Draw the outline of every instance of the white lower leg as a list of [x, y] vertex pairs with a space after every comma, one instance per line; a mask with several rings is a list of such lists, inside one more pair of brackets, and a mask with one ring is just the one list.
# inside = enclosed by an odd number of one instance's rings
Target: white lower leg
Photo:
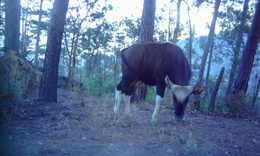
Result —
[[151, 123], [155, 123], [157, 119], [158, 111], [159, 113], [160, 104], [162, 100], [162, 97], [158, 95], [156, 95], [156, 103], [154, 111], [152, 117], [151, 121], [153, 122]]
[[131, 113], [130, 104], [130, 100], [131, 96], [127, 95], [124, 95], [125, 111], [126, 116], [131, 117]]
[[119, 112], [119, 109], [122, 97], [122, 92], [121, 91], [116, 89], [115, 94], [115, 99], [114, 112], [117, 116]]

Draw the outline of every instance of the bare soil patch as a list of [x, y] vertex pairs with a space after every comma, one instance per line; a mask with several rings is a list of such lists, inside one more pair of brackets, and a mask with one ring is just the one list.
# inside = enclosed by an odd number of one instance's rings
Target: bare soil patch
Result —
[[188, 111], [186, 113], [186, 121], [179, 123], [174, 122], [172, 117], [173, 111], [167, 108], [160, 110], [157, 127], [152, 127], [150, 121], [155, 103], [142, 102], [132, 104], [132, 111], [133, 121], [131, 125], [128, 125], [124, 116], [124, 104], [121, 105], [120, 112], [121, 110], [119, 123], [114, 123], [113, 116], [113, 112], [114, 99], [104, 98], [101, 99], [85, 96], [74, 92], [58, 89], [59, 103], [46, 103], [40, 102], [24, 101], [17, 103], [12, 103], [12, 109], [11, 113], [7, 115], [2, 113], [1, 118], [1, 132], [0, 136], [1, 142], [1, 155], [29, 155], [85, 155], [120, 156], [167, 155], [171, 156], [174, 155], [233, 155], [260, 155], [260, 122], [259, 118], [250, 119], [232, 118], [225, 118], [221, 116], [209, 115]]

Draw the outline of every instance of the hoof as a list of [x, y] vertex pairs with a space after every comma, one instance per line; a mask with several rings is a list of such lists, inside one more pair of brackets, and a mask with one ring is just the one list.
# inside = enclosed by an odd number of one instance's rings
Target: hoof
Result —
[[174, 116], [175, 120], [178, 122], [182, 122], [183, 121], [183, 117], [185, 116]]
[[131, 127], [133, 123], [133, 120], [131, 116], [126, 116], [126, 118], [125, 122], [126, 120], [125, 125], [127, 127]]
[[131, 127], [132, 126], [132, 122], [128, 121], [126, 121], [123, 125], [123, 127]]
[[118, 114], [115, 114], [114, 117], [114, 121], [116, 124], [120, 121], [119, 120]]
[[155, 122], [153, 121], [151, 121], [151, 123], [152, 127], [156, 127], [157, 126]]
[[124, 121], [122, 123], [122, 127], [132, 127], [133, 123], [132, 118], [129, 118], [127, 117], [121, 121]]

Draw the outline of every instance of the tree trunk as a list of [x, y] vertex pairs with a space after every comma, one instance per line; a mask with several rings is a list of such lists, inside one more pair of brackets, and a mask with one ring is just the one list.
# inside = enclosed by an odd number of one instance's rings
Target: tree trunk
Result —
[[[72, 52], [73, 53], [69, 54], [70, 58], [69, 69], [68, 82], [67, 87], [69, 87], [73, 85], [71, 84], [73, 80], [75, 75], [76, 61], [78, 45], [79, 35], [80, 37], [80, 32], [82, 27], [82, 23], [85, 21], [88, 16], [87, 15], [77, 24], [78, 26], [76, 34], [74, 34], [75, 38], [73, 38], [73, 41], [71, 45]], [[67, 42], [66, 45], [68, 45]], [[78, 16], [79, 18], [79, 15]]]
[[[141, 26], [139, 37], [139, 43], [149, 42], [153, 42], [154, 25], [155, 15], [155, 10], [156, 0], [144, 0], [142, 15]], [[145, 100], [147, 91], [147, 85], [144, 84], [140, 82], [137, 86], [131, 98], [131, 101], [138, 101], [138, 99], [143, 100]]]
[[189, 55], [188, 56], [190, 68], [192, 68], [191, 64], [192, 58], [192, 49], [193, 45], [191, 44], [193, 44], [194, 30], [195, 29], [192, 29], [191, 21], [190, 16], [190, 8], [187, 3], [188, 11], [188, 16], [189, 30], [189, 42], [188, 51]]
[[139, 37], [139, 43], [149, 42], [153, 42], [154, 27], [155, 13], [155, 8], [156, 0], [144, 0], [142, 15], [141, 25]]
[[[203, 77], [205, 68], [206, 62], [210, 48], [211, 45], [214, 37], [215, 26], [216, 24], [218, 14], [218, 10], [220, 5], [221, 0], [215, 0], [215, 4], [213, 17], [209, 33], [207, 40], [206, 47], [204, 48], [204, 52], [203, 57], [201, 63], [201, 67], [199, 71], [199, 76], [198, 78], [200, 82], [198, 83], [202, 84]], [[195, 99], [197, 100], [193, 102], [195, 103], [197, 110], [201, 109], [200, 108], [200, 94], [198, 94]]]
[[190, 68], [192, 68], [191, 64], [192, 56], [192, 50], [193, 44], [192, 46], [193, 42], [194, 32], [195, 27], [194, 26], [196, 25], [193, 25], [193, 28], [192, 26], [190, 14], [190, 8], [189, 4], [185, 1], [184, 2], [186, 3], [187, 7], [188, 18], [189, 32], [189, 36], [188, 51], [188, 57]]
[[226, 93], [226, 97], [227, 99], [230, 94], [232, 89], [233, 83], [234, 85], [235, 76], [239, 62], [239, 55], [242, 43], [243, 42], [244, 28], [247, 16], [248, 6], [249, 0], [245, 0], [243, 10], [241, 22], [239, 28], [240, 26], [240, 29], [237, 35], [236, 46], [235, 46], [233, 62], [232, 61], [231, 72], [229, 78], [228, 85]]
[[75, 36], [76, 36], [74, 44], [72, 44], [72, 51], [71, 60], [69, 65], [69, 69], [68, 82], [67, 87], [70, 87], [75, 75], [76, 61], [76, 56], [77, 56], [76, 54], [78, 46], [78, 41], [80, 28], [78, 28], [77, 33]]
[[209, 58], [207, 71], [206, 78], [205, 86], [204, 93], [204, 99], [209, 96], [209, 78], [211, 66], [212, 57], [214, 45], [214, 38], [213, 41], [211, 45]]
[[[28, 32], [28, 12], [29, 8], [27, 6], [26, 8], [22, 8], [22, 16], [21, 23], [22, 21], [21, 26], [22, 31], [21, 38], [20, 49], [21, 55], [25, 54], [26, 52], [27, 47], [28, 43], [27, 30]], [[26, 55], [23, 56], [26, 57]], [[27, 2], [28, 4], [28, 1]]]
[[57, 102], [57, 89], [58, 71], [61, 48], [61, 45], [64, 28], [67, 10], [68, 10], [68, 6], [69, 0], [55, 0], [51, 15], [51, 19], [49, 28], [48, 33], [48, 35], [46, 51], [44, 62], [43, 72], [42, 74], [39, 92], [39, 99], [44, 101], [51, 102]]
[[258, 78], [256, 88], [254, 92], [253, 98], [252, 101], [252, 105], [251, 103], [252, 107], [251, 109], [254, 110], [255, 105], [257, 98], [259, 90], [260, 84], [260, 76], [258, 76]]
[[4, 45], [7, 51], [8, 50], [12, 50], [18, 52], [19, 52], [19, 45], [20, 39], [19, 41], [20, 33], [20, 0], [6, 0], [5, 3], [5, 32], [4, 30], [5, 36]]
[[[75, 34], [74, 32], [73, 37], [71, 41], [71, 47], [72, 47], [70, 51], [69, 46], [69, 42], [66, 35], [66, 30], [64, 30], [64, 35], [63, 39], [64, 37], [65, 51], [67, 52], [68, 58], [68, 62], [67, 66], [68, 76], [67, 76], [68, 78], [70, 74], [71, 76], [70, 71], [72, 70], [70, 70], [72, 62], [72, 50], [75, 40]], [[66, 88], [68, 87], [68, 83], [67, 81]]]
[[40, 38], [41, 24], [42, 12], [42, 8], [43, 0], [40, 0], [40, 7], [38, 20], [37, 31], [36, 42], [35, 49], [34, 64], [37, 68], [38, 66], [38, 60], [39, 46]]
[[180, 13], [181, 1], [183, 0], [178, 0], [177, 5], [177, 15], [176, 26], [174, 30], [173, 39], [173, 43], [177, 43], [178, 39], [177, 41], [178, 37], [179, 30], [180, 24]]
[[260, 32], [260, 0], [258, 0], [258, 2], [254, 17], [252, 23], [246, 44], [243, 50], [242, 58], [239, 67], [236, 79], [235, 80], [233, 89], [232, 97], [235, 97], [231, 104], [231, 109], [234, 105], [235, 107], [239, 104], [238, 103], [242, 101], [243, 97], [246, 93], [248, 85], [249, 78], [251, 73], [253, 63], [257, 48], [259, 42]]
[[219, 87], [223, 77], [225, 69], [226, 68], [222, 67], [216, 83], [215, 87], [211, 96], [209, 104], [209, 109], [208, 107], [209, 111], [213, 112], [215, 108], [215, 98], [216, 100], [217, 93], [219, 89]]
[[173, 9], [169, 8], [168, 21], [169, 19], [168, 24], [168, 41], [171, 41], [172, 39], [171, 25], [172, 20], [171, 16], [172, 12], [172, 10]]

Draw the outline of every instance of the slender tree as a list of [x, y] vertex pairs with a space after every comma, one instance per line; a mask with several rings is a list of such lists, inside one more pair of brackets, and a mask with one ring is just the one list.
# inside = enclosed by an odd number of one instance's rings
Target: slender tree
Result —
[[194, 33], [194, 26], [192, 29], [192, 26], [190, 14], [190, 7], [186, 1], [185, 2], [187, 6], [188, 19], [189, 29], [189, 41], [188, 45], [189, 43], [188, 48], [188, 56], [190, 67], [191, 68], [192, 53], [192, 48]]
[[205, 98], [208, 97], [209, 93], [209, 82], [210, 72], [212, 60], [212, 57], [214, 45], [214, 40], [213, 38], [213, 43], [211, 45], [209, 58], [207, 70], [205, 84], [204, 94]]
[[[85, 20], [88, 17], [86, 16], [77, 24], [78, 28], [76, 30], [75, 34], [72, 34], [76, 37], [74, 38], [73, 39], [73, 44], [70, 46], [72, 47], [71, 50], [71, 54], [69, 55], [70, 59], [69, 63], [69, 67], [68, 82], [67, 87], [71, 86], [74, 78], [76, 66], [76, 61], [78, 45], [79, 38], [82, 25], [82, 24]], [[67, 49], [68, 53], [69, 52], [68, 48]], [[65, 43], [67, 44], [67, 42]], [[65, 46], [67, 47], [69, 47], [67, 46]]]
[[248, 10], [248, 6], [249, 0], [245, 0], [244, 3], [243, 10], [240, 23], [238, 27], [238, 30], [236, 34], [236, 41], [234, 51], [234, 55], [231, 68], [230, 73], [228, 84], [227, 90], [226, 93], [226, 98], [228, 97], [231, 92], [233, 84], [234, 84], [235, 76], [236, 71], [237, 73], [237, 69], [239, 62], [239, 55], [241, 47], [243, 41], [244, 29], [246, 22], [247, 14]]
[[40, 0], [40, 7], [38, 19], [37, 34], [36, 38], [35, 53], [34, 60], [34, 64], [37, 68], [38, 64], [38, 60], [39, 46], [40, 38], [41, 24], [42, 14], [42, 10], [43, 0]]
[[[80, 0], [76, 5], [69, 8], [69, 12], [68, 12], [70, 16], [67, 18], [67, 22], [71, 24], [65, 26], [65, 47], [68, 54], [69, 59], [68, 68], [68, 80], [67, 87], [71, 87], [72, 83], [75, 78], [76, 72], [77, 57], [81, 55], [84, 48], [83, 49], [81, 45], [85, 43], [84, 42], [86, 39], [88, 44], [94, 46], [98, 41], [99, 43], [97, 44], [102, 44], [99, 42], [101, 38], [105, 36], [109, 32], [104, 32], [100, 34], [98, 29], [103, 25], [105, 27], [107, 23], [104, 19], [105, 13], [112, 8], [111, 7], [111, 6], [104, 3], [104, 5], [100, 6], [98, 0], [94, 0], [88, 1]], [[92, 29], [93, 30], [91, 35], [95, 36], [93, 40], [89, 39], [87, 35], [87, 34], [91, 28], [88, 26], [94, 23], [96, 24], [96, 28]], [[85, 13], [83, 15], [81, 10], [84, 10]], [[102, 19], [102, 24], [98, 24], [100, 20], [101, 21]], [[90, 47], [86, 48], [90, 50]], [[98, 47], [94, 47], [95, 49]], [[109, 25], [106, 26], [109, 27]]]
[[183, 0], [178, 0], [177, 3], [177, 15], [176, 26], [174, 30], [173, 37], [173, 43], [177, 43], [178, 35], [180, 27], [180, 13], [181, 1]]
[[[201, 85], [202, 83], [203, 77], [206, 63], [207, 57], [208, 59], [208, 54], [213, 40], [214, 36], [215, 27], [217, 19], [219, 7], [221, 2], [221, 0], [215, 0], [215, 4], [213, 17], [210, 28], [208, 36], [206, 45], [204, 49], [204, 52], [203, 57], [201, 62], [201, 66], [199, 71], [199, 75], [198, 80], [199, 78]], [[200, 109], [200, 95], [196, 95], [195, 102], [194, 102], [198, 110]]]
[[217, 94], [217, 93], [219, 89], [220, 84], [223, 78], [224, 73], [225, 69], [226, 68], [222, 67], [219, 75], [214, 89], [211, 96], [209, 104], [208, 110], [212, 112], [215, 110], [215, 101]]
[[51, 15], [51, 20], [48, 32], [47, 46], [46, 49], [44, 64], [43, 71], [40, 84], [39, 95], [39, 99], [44, 101], [53, 102], [57, 102], [57, 90], [58, 70], [59, 62], [61, 49], [61, 45], [64, 28], [67, 10], [68, 10], [68, 6], [69, 0], [55, 0], [54, 3]]
[[5, 38], [4, 45], [7, 51], [8, 50], [12, 50], [18, 52], [19, 52], [19, 48], [20, 26], [20, 0], [6, 0], [5, 3]]
[[252, 106], [251, 107], [252, 111], [255, 107], [255, 103], [256, 103], [259, 90], [260, 86], [260, 76], [258, 76], [258, 80], [256, 77], [257, 81], [256, 84], [256, 88], [255, 88], [252, 100], [252, 105], [251, 103]]
[[[86, 58], [95, 58], [91, 56], [98, 56], [93, 52], [98, 52], [99, 47], [103, 47], [105, 49], [107, 42], [105, 45], [106, 40], [104, 36], [111, 32], [108, 31], [100, 32], [99, 28], [103, 28], [102, 26], [110, 28], [110, 27], [106, 22], [104, 18], [106, 12], [112, 9], [112, 6], [104, 2], [101, 6], [100, 4], [100, 0], [87, 0], [89, 1], [82, 0], [78, 0], [75, 4], [71, 5], [68, 10], [68, 14], [66, 23], [70, 23], [65, 26], [64, 39], [64, 45], [66, 53], [63, 53], [65, 58], [69, 58], [67, 62], [68, 70], [68, 74], [64, 73], [61, 75], [68, 75], [67, 88], [74, 86], [72, 85], [77, 76], [77, 69], [78, 57], [83, 56], [89, 50], [88, 55], [91, 51], [90, 57], [84, 57]], [[87, 66], [86, 68], [88, 77], [91, 72], [93, 66], [92, 59], [86, 61]], [[96, 25], [96, 27], [92, 26]]]
[[248, 87], [248, 83], [252, 68], [254, 59], [259, 41], [260, 33], [260, 0], [258, 0], [258, 2], [255, 13], [250, 30], [246, 44], [243, 50], [242, 57], [238, 70], [236, 78], [234, 83], [232, 96], [234, 97], [232, 102], [231, 104], [231, 108], [236, 107], [237, 107], [246, 93]]
[[29, 21], [28, 23], [29, 17], [29, 12], [28, 1], [24, 2], [27, 3], [26, 6], [27, 7], [22, 7], [21, 10], [21, 22], [20, 20], [21, 26], [21, 33], [22, 31], [21, 35], [20, 50], [21, 53], [24, 57], [25, 59], [26, 56], [28, 44], [28, 33]]

